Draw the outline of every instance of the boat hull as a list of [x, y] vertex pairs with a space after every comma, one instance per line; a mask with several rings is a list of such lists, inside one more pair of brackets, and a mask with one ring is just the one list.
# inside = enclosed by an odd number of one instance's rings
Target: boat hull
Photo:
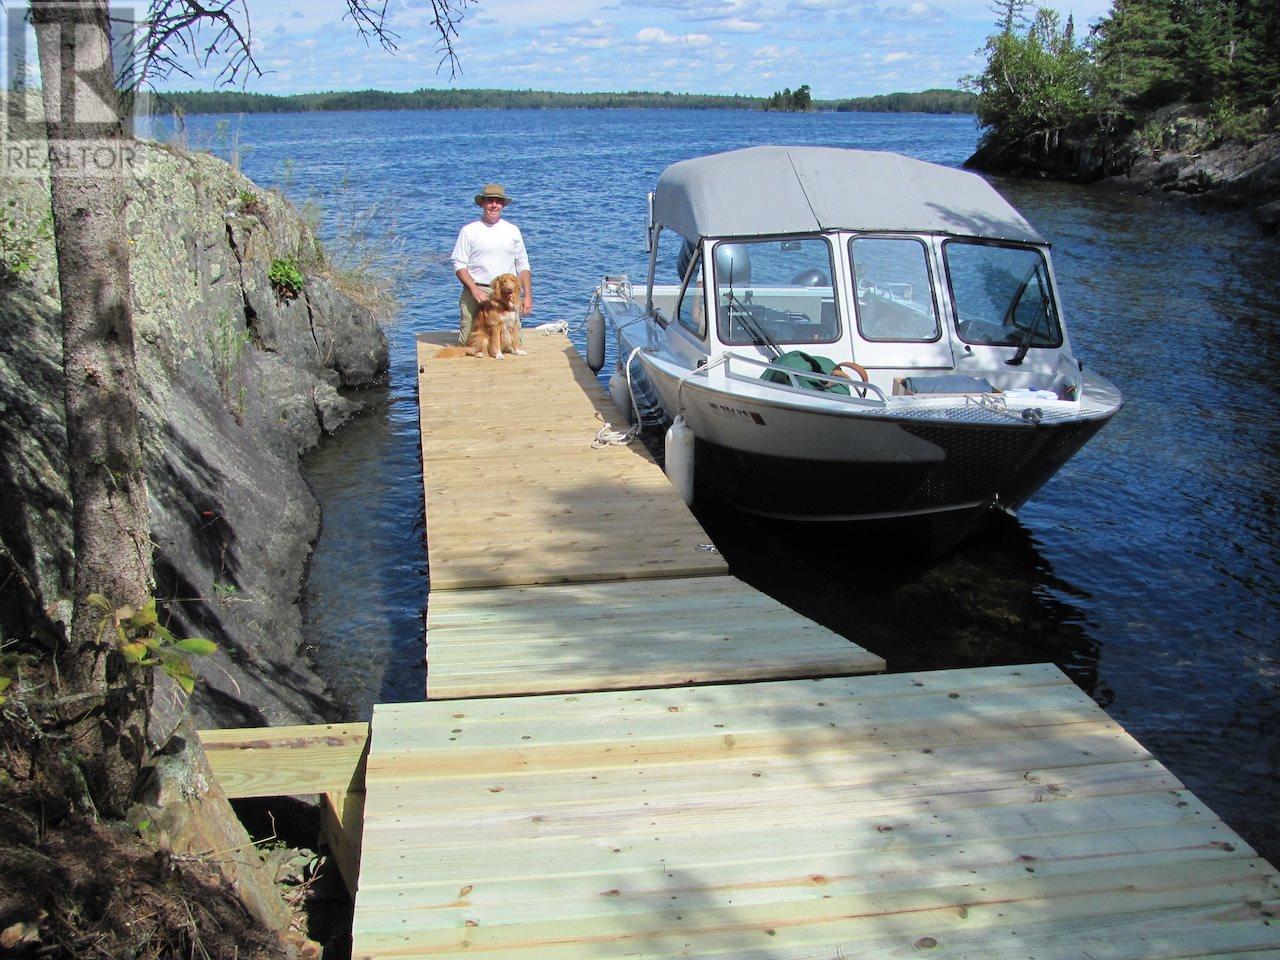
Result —
[[695, 449], [695, 482], [734, 507], [760, 516], [797, 521], [831, 522], [903, 518], [934, 514], [984, 513], [993, 506], [1014, 512], [1103, 426], [1098, 420], [1064, 425], [1021, 430], [942, 426], [912, 423], [890, 425], [904, 433], [904, 446], [926, 443], [938, 453], [927, 459], [803, 459], [745, 450], [698, 438]]
[[669, 416], [681, 409], [695, 436], [695, 484], [738, 509], [761, 516], [792, 521], [823, 522], [874, 521], [949, 515], [964, 524], [966, 514], [984, 514], [992, 508], [1015, 512], [1104, 425], [1118, 406], [1099, 416], [1063, 418], [1051, 423], [1025, 419], [1015, 412], [997, 414], [971, 407], [939, 412], [936, 418], [797, 406], [792, 402], [773, 402], [716, 389], [688, 378], [683, 382], [650, 363], [643, 363], [644, 374]]

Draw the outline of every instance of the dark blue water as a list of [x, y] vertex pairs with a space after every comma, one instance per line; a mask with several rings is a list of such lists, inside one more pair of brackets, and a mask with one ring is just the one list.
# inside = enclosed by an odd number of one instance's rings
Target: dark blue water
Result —
[[[1000, 186], [1051, 240], [1075, 352], [1119, 384], [1129, 401], [1126, 409], [1021, 512], [938, 562], [850, 562], [841, 553], [816, 555], [789, 533], [706, 508], [701, 517], [740, 576], [886, 657], [892, 671], [1049, 660], [1058, 664], [1270, 859], [1280, 859], [1280, 650], [1277, 531], [1280, 429], [1274, 390], [1280, 357], [1280, 244], [1259, 237], [1242, 214], [1198, 213], [1179, 205], [1066, 185], [1019, 182]], [[507, 214], [524, 232], [535, 266], [535, 322], [581, 318], [592, 286], [604, 272], [643, 276], [645, 196], [666, 164], [685, 157], [762, 143], [809, 143], [891, 150], [956, 165], [972, 151], [977, 133], [968, 118], [879, 115], [550, 110], [522, 112], [384, 113], [248, 116], [224, 129], [212, 118], [191, 118], [189, 139], [225, 151], [238, 139], [244, 171], [263, 185], [284, 184], [297, 202], [312, 198], [334, 221], [373, 207], [378, 230], [394, 230], [418, 273], [403, 285], [404, 310], [391, 329], [392, 373], [389, 388], [372, 396], [371, 411], [309, 459], [306, 470], [326, 513], [305, 599], [317, 664], [355, 716], [367, 715], [373, 702], [419, 698], [423, 690], [422, 617], [426, 587], [414, 380], [414, 333], [455, 323], [457, 287], [446, 258], [459, 226], [476, 213], [470, 198], [484, 182], [504, 182], [517, 201]]]

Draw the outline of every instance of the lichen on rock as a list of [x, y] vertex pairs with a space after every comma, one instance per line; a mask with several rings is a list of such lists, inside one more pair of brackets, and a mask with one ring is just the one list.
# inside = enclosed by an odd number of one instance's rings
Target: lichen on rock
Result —
[[[196, 725], [250, 726], [325, 719], [332, 713], [331, 698], [303, 655], [300, 587], [320, 519], [318, 506], [300, 474], [297, 458], [359, 411], [359, 398], [339, 392], [376, 383], [389, 365], [386, 341], [373, 317], [328, 278], [322, 247], [285, 198], [258, 187], [212, 155], [142, 142], [140, 168], [130, 185], [126, 214], [131, 264], [141, 426], [149, 495], [156, 587], [178, 635], [200, 635], [218, 642], [219, 652], [197, 665], [202, 677], [191, 702]], [[48, 180], [6, 180], [6, 193], [34, 238], [33, 266], [0, 282], [0, 306], [7, 336], [0, 346], [0, 625], [6, 637], [59, 634], [71, 591], [72, 546], [61, 389], [61, 337], [53, 243], [38, 227], [48, 216]], [[306, 277], [299, 296], [285, 301], [275, 296], [266, 275], [275, 258], [290, 258]]]

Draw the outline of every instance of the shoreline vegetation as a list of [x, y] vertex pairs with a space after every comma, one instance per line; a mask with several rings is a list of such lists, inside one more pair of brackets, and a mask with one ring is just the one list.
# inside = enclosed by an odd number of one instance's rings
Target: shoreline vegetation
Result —
[[501, 109], [641, 109], [784, 110], [788, 112], [859, 112], [976, 114], [978, 96], [968, 91], [938, 89], [843, 99], [811, 100], [807, 98], [808, 85], [801, 85], [806, 94], [804, 106], [779, 106], [774, 98], [646, 91], [572, 93], [532, 90], [473, 89], [421, 89], [410, 91], [361, 90], [279, 95], [228, 90], [167, 92], [152, 95], [151, 113], [155, 115], [173, 114], [283, 113], [337, 111]]
[[977, 120], [985, 130], [977, 152], [965, 165], [989, 172], [1109, 182], [1239, 204], [1263, 204], [1257, 219], [1268, 230], [1280, 225], [1280, 6], [1273, 0], [1126, 0], [1113, 3], [1109, 13], [1080, 35], [1073, 20], [1046, 6], [1033, 9], [1031, 0], [998, 0], [996, 31], [986, 39], [986, 69], [961, 82], [978, 96]]

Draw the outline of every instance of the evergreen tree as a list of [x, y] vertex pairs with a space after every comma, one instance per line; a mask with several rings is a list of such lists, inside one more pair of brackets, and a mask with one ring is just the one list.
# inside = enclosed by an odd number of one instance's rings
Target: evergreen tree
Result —
[[1026, 11], [1032, 6], [1032, 0], [997, 0], [988, 8], [997, 15], [996, 25], [1000, 33], [1004, 35], [1011, 35], [1029, 25]]

